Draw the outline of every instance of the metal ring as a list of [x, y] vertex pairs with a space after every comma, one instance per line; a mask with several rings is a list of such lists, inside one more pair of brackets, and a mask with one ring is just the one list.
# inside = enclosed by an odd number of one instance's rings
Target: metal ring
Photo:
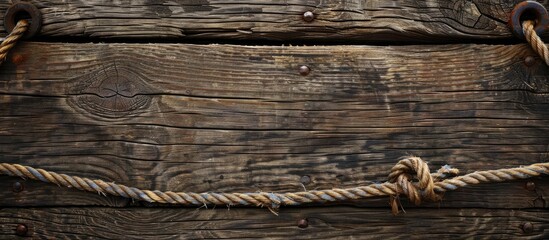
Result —
[[29, 23], [30, 25], [27, 31], [23, 36], [23, 39], [28, 39], [34, 36], [40, 32], [42, 24], [42, 20], [41, 13], [34, 5], [27, 2], [19, 2], [10, 6], [5, 14], [4, 19], [4, 26], [7, 32], [11, 32], [19, 19], [16, 19], [18, 15], [22, 13], [26, 13], [30, 16]]
[[525, 1], [516, 5], [514, 9], [512, 10], [510, 19], [508, 23], [514, 34], [516, 37], [523, 39], [525, 38], [522, 26], [522, 21], [526, 20], [521, 18], [526, 14], [532, 14], [535, 19], [530, 19], [535, 21], [535, 26], [534, 28], [537, 34], [540, 35], [544, 32], [549, 24], [549, 15], [547, 11], [543, 5], [537, 2], [533, 1]]

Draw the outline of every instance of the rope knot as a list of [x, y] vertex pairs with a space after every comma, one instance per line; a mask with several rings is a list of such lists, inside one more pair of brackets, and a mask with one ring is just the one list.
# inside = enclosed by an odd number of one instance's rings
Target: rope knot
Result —
[[[444, 166], [436, 173], [431, 174], [427, 163], [418, 157], [406, 157], [401, 159], [391, 170], [389, 176], [389, 182], [396, 184], [398, 194], [399, 193], [405, 194], [414, 204], [419, 205], [422, 200], [427, 201], [437, 201], [441, 199], [441, 195], [437, 194], [434, 190], [435, 186], [435, 181], [438, 181], [450, 175], [457, 175], [459, 170], [449, 167], [448, 165]], [[391, 203], [394, 214], [398, 213], [397, 200], [397, 196], [393, 196]]]

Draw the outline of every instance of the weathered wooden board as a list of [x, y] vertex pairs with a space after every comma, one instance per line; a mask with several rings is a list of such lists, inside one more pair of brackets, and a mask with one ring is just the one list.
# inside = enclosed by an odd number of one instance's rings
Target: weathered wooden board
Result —
[[[31, 0], [43, 13], [44, 24], [41, 36], [60, 37], [123, 38], [142, 39], [146, 38], [163, 39], [272, 40], [297, 40], [334, 41], [338, 40], [368, 42], [384, 41], [399, 42], [456, 42], [468, 39], [514, 39], [507, 25], [511, 10], [520, 0], [391, 0], [350, 0], [346, 1], [332, 0], [321, 1], [317, 0], [257, 0], [247, 1], [215, 0], [134, 0], [111, 1], [91, 0]], [[305, 11], [311, 11], [317, 16], [313, 22], [306, 22], [301, 18]], [[1, 1], [0, 6], [0, 13], [4, 13], [12, 1]], [[5, 32], [3, 25], [0, 18], [0, 31]], [[548, 1], [543, 1], [545, 6], [549, 6]]]
[[[309, 189], [355, 186], [385, 180], [389, 170], [401, 156], [410, 154], [420, 156], [429, 161], [433, 169], [448, 163], [466, 172], [517, 166], [547, 161], [549, 154], [549, 84], [549, 69], [539, 61], [532, 66], [526, 66], [522, 59], [533, 54], [526, 45], [502, 46], [482, 45], [409, 46], [391, 47], [359, 46], [291, 47], [255, 47], [224, 45], [117, 44], [70, 44], [26, 43], [18, 46], [0, 70], [0, 154], [4, 162], [20, 163], [68, 174], [103, 179], [142, 188], [179, 191], [295, 191], [304, 189], [299, 180], [308, 175], [313, 181], [304, 185]], [[504, 198], [496, 201], [494, 207], [526, 207], [539, 196], [522, 189], [523, 183], [515, 183], [511, 189], [490, 193], [485, 189], [470, 193], [478, 198], [473, 201], [467, 191], [451, 196], [452, 202], [468, 202], [470, 207], [489, 207], [493, 198]], [[64, 199], [23, 195], [22, 205], [66, 205], [72, 192], [67, 192]], [[0, 192], [2, 204], [13, 205], [12, 191]], [[297, 70], [303, 63], [313, 69], [308, 76], [301, 76]], [[98, 202], [94, 195], [86, 204], [120, 204], [109, 200]], [[547, 178], [538, 185], [542, 192], [547, 192]], [[13, 180], [0, 183], [3, 189], [10, 189]], [[77, 194], [74, 202], [81, 202], [82, 194]]]
[[[549, 239], [549, 212], [544, 210], [502, 210], [470, 209], [413, 209], [404, 214], [394, 217], [386, 209], [339, 207], [326, 207], [324, 208], [286, 209], [277, 217], [264, 209], [245, 209], [239, 208], [210, 210], [181, 208], [157, 209], [128, 208], [124, 209], [100, 208], [40, 208], [34, 209], [6, 208], [0, 209], [0, 239], [11, 239], [15, 237], [15, 229], [18, 224], [25, 224], [29, 230], [26, 236], [38, 239], [78, 239], [82, 238], [129, 239], [237, 239], [249, 238], [290, 239], [378, 239], [382, 238], [399, 239], [528, 239]], [[308, 219], [308, 228], [298, 228], [297, 222], [301, 219]], [[533, 226], [525, 233], [522, 226], [527, 223]]]

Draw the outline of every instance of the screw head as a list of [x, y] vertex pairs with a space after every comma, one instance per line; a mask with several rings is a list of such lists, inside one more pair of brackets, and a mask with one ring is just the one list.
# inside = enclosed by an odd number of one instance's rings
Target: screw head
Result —
[[28, 230], [27, 226], [24, 224], [18, 224], [16, 228], [16, 235], [21, 236], [25, 236], [27, 234]]
[[306, 76], [310, 73], [311, 69], [307, 66], [303, 65], [301, 67], [300, 65], [299, 71], [300, 75], [305, 76]]
[[306, 185], [310, 183], [311, 181], [311, 180], [310, 176], [306, 175], [305, 175], [301, 177], [300, 182], [304, 185]]
[[533, 224], [530, 222], [525, 222], [527, 223], [523, 223], [521, 228], [522, 228], [523, 233], [524, 233], [528, 234], [533, 232]]
[[12, 191], [16, 193], [18, 193], [24, 190], [24, 185], [22, 183], [17, 181], [17, 182], [14, 183], [12, 187]]
[[534, 191], [536, 187], [534, 182], [530, 181], [529, 180], [526, 184], [526, 189], [530, 191]]
[[301, 228], [307, 228], [308, 226], [308, 220], [306, 219], [300, 219], [297, 224], [298, 227]]
[[526, 56], [524, 59], [524, 64], [529, 67], [533, 66], [536, 62], [536, 59], [532, 56]]
[[314, 13], [310, 11], [307, 11], [303, 13], [303, 20], [307, 22], [311, 22], [313, 21], [315, 17]]

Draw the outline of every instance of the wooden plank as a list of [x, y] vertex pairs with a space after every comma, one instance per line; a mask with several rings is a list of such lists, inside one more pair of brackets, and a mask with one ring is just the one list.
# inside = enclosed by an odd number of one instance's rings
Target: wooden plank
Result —
[[[263, 209], [249, 209], [241, 208], [206, 210], [182, 208], [159, 209], [137, 208], [118, 209], [104, 208], [38, 208], [34, 209], [4, 208], [0, 210], [0, 239], [12, 239], [18, 224], [25, 224], [29, 230], [26, 236], [41, 239], [53, 238], [58, 239], [102, 238], [113, 239], [199, 239], [207, 238], [224, 239], [258, 238], [281, 239], [375, 239], [383, 238], [400, 239], [423, 239], [427, 238], [438, 239], [547, 239], [549, 235], [549, 212], [544, 210], [452, 209], [415, 209], [395, 217], [387, 210], [371, 208], [327, 207], [319, 208], [285, 209], [278, 217]], [[299, 228], [296, 223], [303, 218], [308, 220], [308, 228]], [[522, 230], [525, 223], [532, 224], [531, 232], [526, 233]]]
[[[309, 189], [355, 186], [385, 180], [390, 169], [402, 155], [421, 155], [434, 169], [448, 163], [466, 172], [517, 166], [547, 161], [549, 154], [548, 68], [539, 61], [531, 67], [523, 63], [524, 56], [534, 55], [527, 46], [468, 45], [377, 47], [365, 46], [284, 47], [215, 45], [137, 44], [73, 44], [27, 43], [18, 46], [0, 70], [0, 96], [1, 122], [0, 152], [3, 161], [30, 165], [62, 173], [106, 180], [146, 189], [181, 191], [296, 191], [304, 189], [299, 180], [308, 175], [313, 181], [304, 186]], [[519, 196], [494, 207], [523, 207], [532, 200], [532, 195], [516, 184], [511, 195]], [[485, 207], [495, 195], [483, 194], [474, 202], [465, 191], [455, 197], [455, 202], [469, 202], [471, 207]], [[298, 69], [301, 64], [309, 65], [313, 72], [307, 76], [299, 76]], [[25, 205], [33, 205], [32, 195], [28, 196]], [[546, 180], [538, 186], [547, 188]], [[59, 204], [55, 198], [49, 204]]]
[[[457, 42], [469, 39], [515, 39], [508, 28], [507, 24], [511, 11], [520, 0], [478, 0], [428, 1], [406, 0], [401, 1], [389, 0], [357, 0], [345, 1], [331, 0], [323, 1], [297, 0], [287, 1], [257, 0], [236, 2], [229, 0], [180, 0], [176, 1], [150, 0], [125, 1], [73, 0], [68, 4], [63, 0], [31, 0], [43, 14], [44, 23], [41, 36], [50, 37], [75, 37], [141, 39], [145, 38], [158, 40], [175, 39], [260, 40], [286, 41], [291, 40], [312, 40], [319, 41], [338, 40], [362, 42]], [[317, 16], [313, 22], [304, 22], [302, 16], [305, 11], [311, 11]], [[5, 12], [11, 1], [3, 1], [0, 5], [0, 13]], [[2, 21], [0, 17], [0, 31], [4, 32]], [[548, 2], [544, 1], [544, 6], [549, 6]]]

